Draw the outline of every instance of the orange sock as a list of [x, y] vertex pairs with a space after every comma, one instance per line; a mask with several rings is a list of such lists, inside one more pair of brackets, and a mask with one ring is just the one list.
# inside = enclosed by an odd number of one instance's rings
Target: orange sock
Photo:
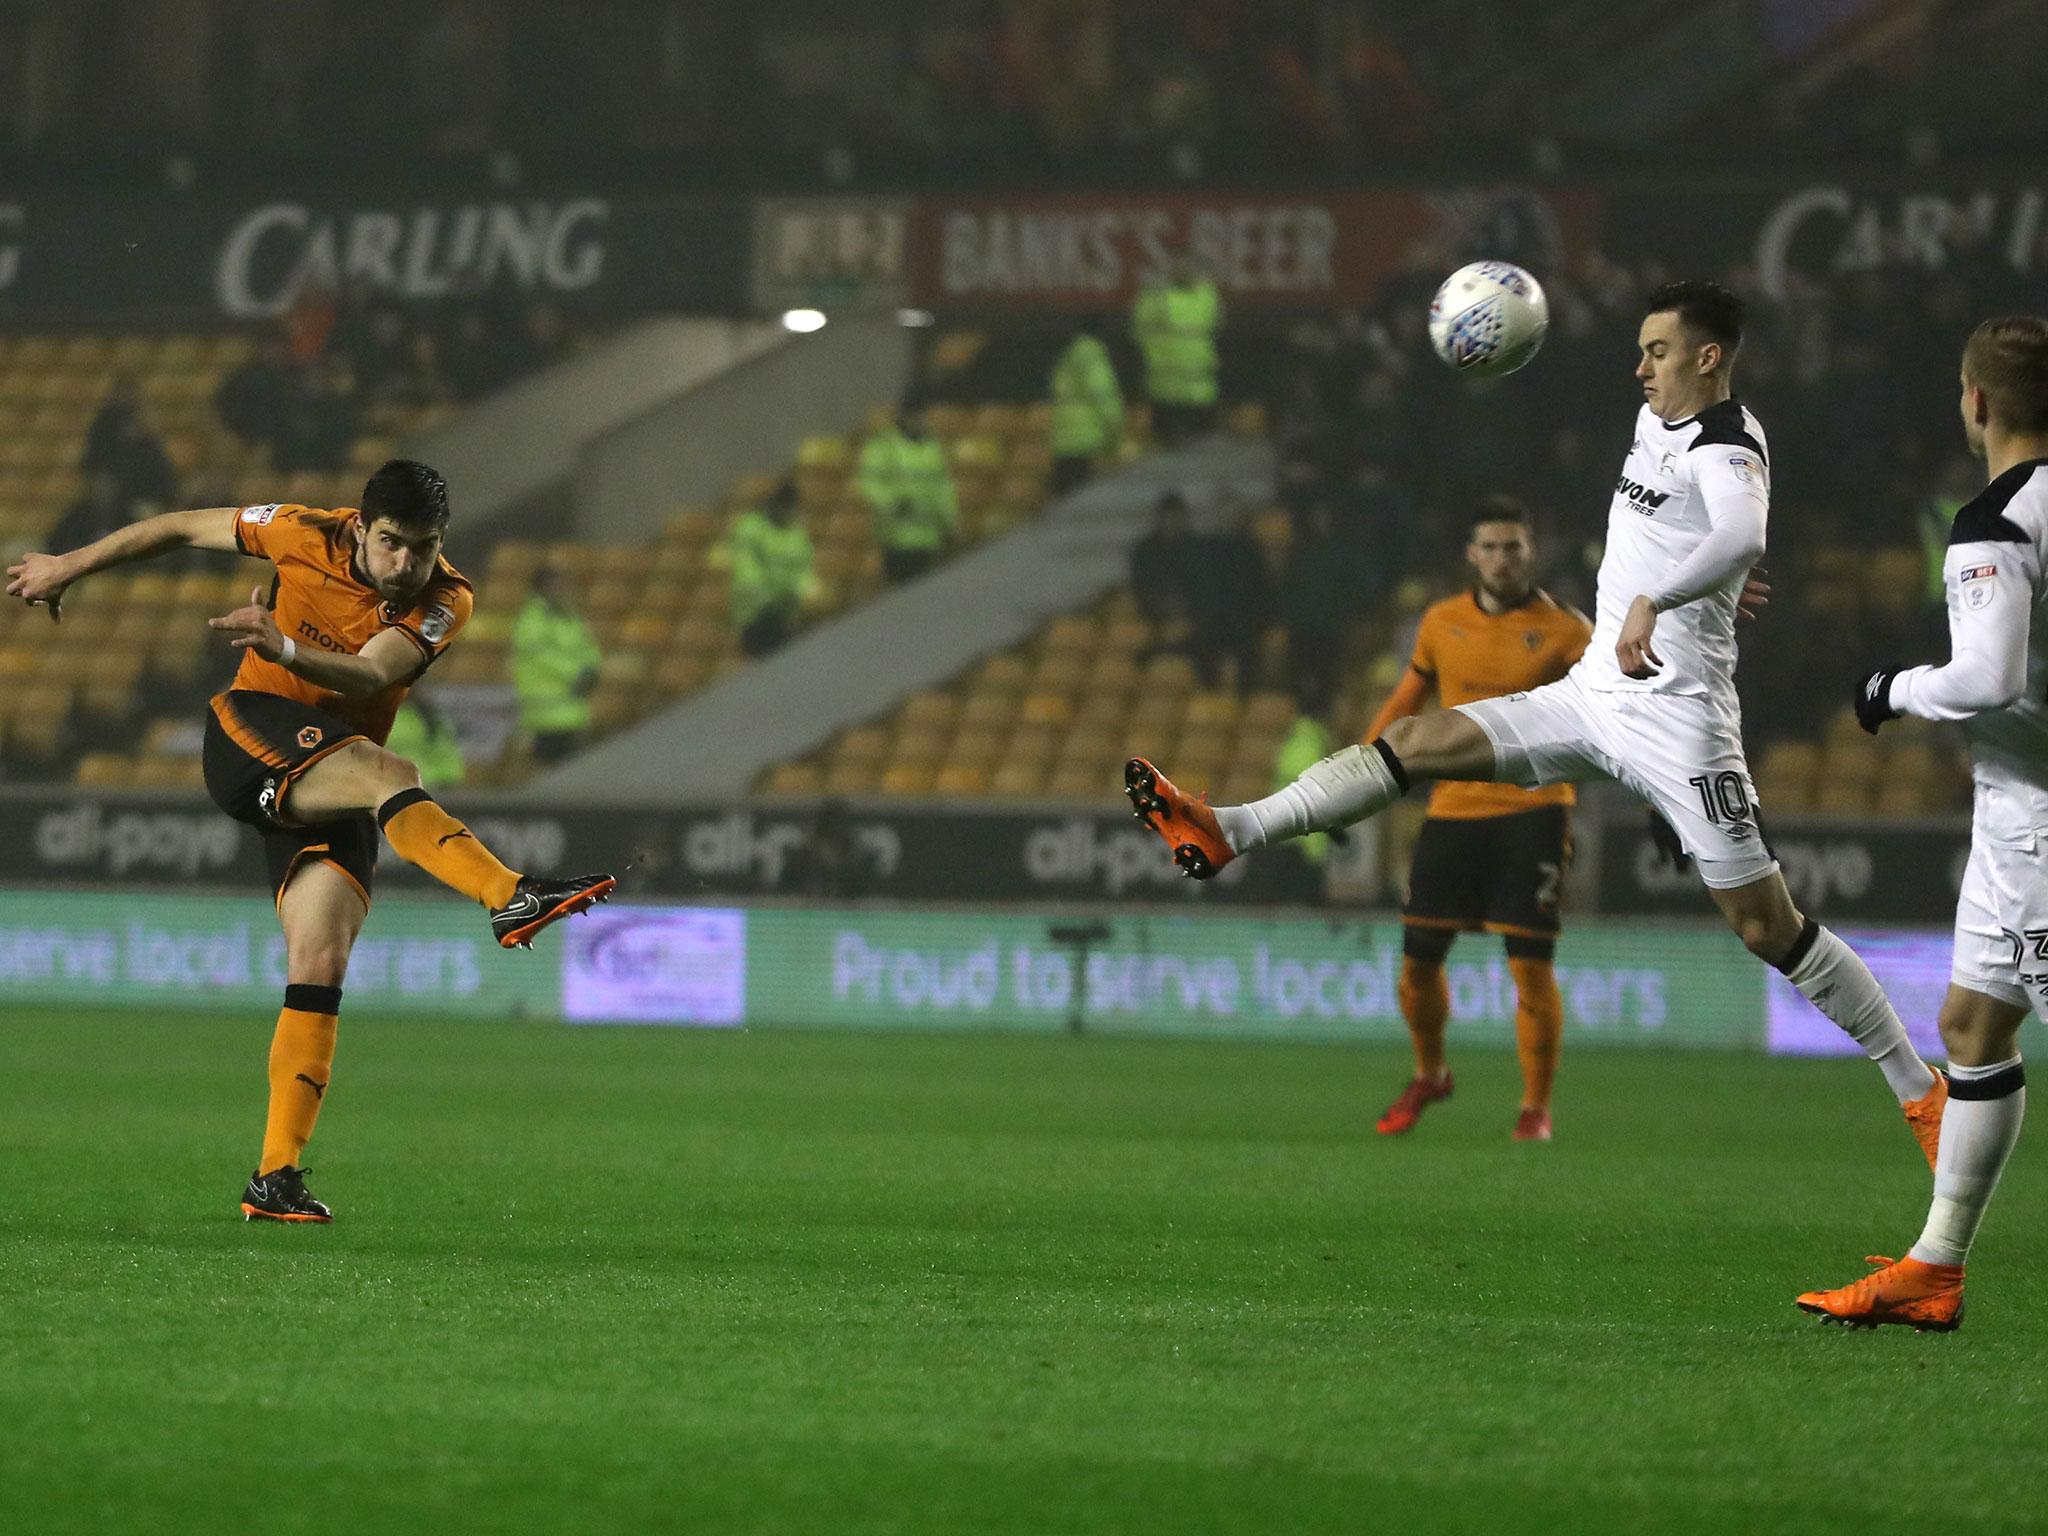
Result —
[[422, 789], [409, 789], [387, 799], [377, 812], [379, 825], [394, 850], [404, 859], [422, 869], [448, 887], [494, 910], [510, 903], [519, 875], [502, 864], [459, 820], [446, 812]]
[[268, 1173], [287, 1165], [296, 1166], [313, 1131], [331, 1075], [341, 988], [295, 983], [286, 986], [285, 1005], [279, 1016], [269, 1058], [269, 1108], [258, 1174]]
[[1552, 961], [1549, 957], [1510, 956], [1508, 962], [1517, 992], [1516, 1031], [1518, 1053], [1525, 1085], [1524, 1105], [1548, 1110], [1561, 1047], [1563, 1018], [1561, 997]]
[[1443, 966], [1440, 961], [1427, 961], [1405, 955], [1399, 985], [1399, 999], [1414, 1049], [1418, 1076], [1432, 1080], [1440, 1079], [1445, 1071], [1444, 1039], [1449, 1010], [1448, 986]]

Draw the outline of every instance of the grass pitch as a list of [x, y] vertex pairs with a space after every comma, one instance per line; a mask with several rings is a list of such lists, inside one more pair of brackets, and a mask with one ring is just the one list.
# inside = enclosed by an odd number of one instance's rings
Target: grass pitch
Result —
[[1927, 1176], [1875, 1073], [1861, 1065], [1569, 1050], [1552, 1146], [1512, 1146], [1513, 1058], [1465, 1052], [1458, 1095], [1404, 1142], [1377, 1141], [1369, 1122], [1407, 1070], [1400, 1051], [1058, 1039], [873, 1038], [344, 1020], [334, 1090], [309, 1161], [338, 1221], [327, 1230], [244, 1225], [236, 1201], [260, 1132], [268, 1019], [0, 1014], [0, 1530], [12, 1532], [729, 1532], [1984, 1531], [2038, 1528], [2047, 1517], [2048, 1194], [2039, 1135], [2022, 1146], [1982, 1242], [1965, 1329], [1952, 1337], [1825, 1330], [1790, 1306], [1797, 1289], [1856, 1276], [1865, 1249], [1896, 1252], [1917, 1233]]

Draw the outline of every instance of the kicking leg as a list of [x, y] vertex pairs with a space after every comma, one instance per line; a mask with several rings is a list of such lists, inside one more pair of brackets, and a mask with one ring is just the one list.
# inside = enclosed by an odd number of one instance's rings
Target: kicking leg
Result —
[[416, 766], [365, 739], [349, 743], [315, 762], [290, 784], [280, 813], [306, 824], [362, 811], [373, 811], [386, 839], [400, 856], [450, 888], [491, 909], [494, 932], [502, 948], [529, 945], [534, 934], [557, 919], [607, 899], [617, 882], [609, 875], [591, 875], [556, 881], [521, 875], [508, 868], [459, 820], [442, 808], [421, 786]]
[[306, 824], [360, 811], [373, 811], [394, 851], [450, 888], [494, 910], [509, 903], [520, 876], [496, 859], [459, 820], [448, 814], [422, 790], [417, 769], [412, 763], [364, 739], [348, 744], [311, 765], [287, 790], [280, 814]]
[[1125, 790], [1139, 819], [1166, 840], [1184, 874], [1206, 879], [1238, 855], [1266, 844], [1345, 826], [1374, 815], [1401, 798], [1416, 778], [1495, 778], [1494, 747], [1484, 732], [1462, 713], [1454, 710], [1395, 721], [1384, 737], [1368, 745], [1348, 747], [1312, 765], [1300, 777], [1271, 796], [1241, 805], [1213, 807], [1181, 790], [1145, 758], [1130, 759], [1125, 768]]
[[279, 899], [278, 908], [286, 939], [287, 986], [269, 1057], [269, 1105], [259, 1167], [243, 1197], [244, 1218], [321, 1223], [331, 1219], [327, 1208], [305, 1191], [300, 1158], [312, 1135], [331, 1076], [342, 987], [349, 955], [368, 910], [362, 892], [352, 879], [328, 863], [314, 861], [295, 870]]
[[1301, 777], [1274, 794], [1241, 806], [1217, 808], [1217, 820], [1233, 852], [1350, 824], [1378, 813], [1399, 799], [1415, 781], [1439, 779], [1491, 779], [1496, 775], [1493, 743], [1473, 720], [1455, 710], [1447, 710], [1393, 721], [1383, 738], [1367, 745], [1349, 747], [1310, 767]]

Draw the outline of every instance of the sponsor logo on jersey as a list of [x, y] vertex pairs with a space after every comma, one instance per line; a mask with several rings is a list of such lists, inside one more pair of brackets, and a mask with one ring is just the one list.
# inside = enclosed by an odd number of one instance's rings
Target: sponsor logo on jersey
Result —
[[254, 525], [267, 525], [272, 521], [280, 509], [280, 504], [267, 504], [246, 507], [241, 514], [241, 522]]
[[421, 623], [421, 635], [431, 644], [438, 644], [447, 637], [453, 625], [455, 616], [450, 608], [437, 603], [430, 607]]
[[1649, 517], [1668, 500], [1671, 493], [1654, 491], [1623, 474], [1617, 480], [1616, 493], [1627, 498], [1638, 512]]
[[1995, 564], [1987, 564], [1965, 568], [1961, 571], [1959, 579], [1964, 582], [1968, 582], [1995, 577], [1998, 569]]
[[1728, 462], [1739, 478], [1749, 484], [1760, 487], [1763, 483], [1763, 466], [1751, 455], [1738, 453], [1730, 455]]

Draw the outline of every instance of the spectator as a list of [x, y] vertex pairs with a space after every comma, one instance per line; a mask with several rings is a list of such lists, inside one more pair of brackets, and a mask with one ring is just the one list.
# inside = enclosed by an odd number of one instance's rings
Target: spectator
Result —
[[805, 599], [817, 587], [811, 538], [797, 516], [797, 494], [793, 483], [786, 479], [779, 483], [761, 508], [744, 510], [736, 519], [726, 542], [730, 566], [731, 620], [745, 655], [761, 658], [779, 649], [788, 641]]
[[1202, 586], [1198, 544], [1191, 531], [1188, 504], [1180, 492], [1169, 490], [1162, 494], [1155, 507], [1153, 526], [1131, 551], [1129, 584], [1142, 615], [1156, 628], [1179, 638], [1184, 636]]
[[906, 582], [933, 568], [958, 528], [958, 502], [943, 444], [930, 432], [922, 401], [908, 397], [890, 424], [869, 438], [862, 448], [856, 482], [859, 493], [870, 507], [882, 553], [884, 576], [892, 583]]
[[1163, 446], [1176, 447], [1202, 434], [1210, 425], [1218, 397], [1218, 357], [1216, 338], [1223, 317], [1217, 285], [1202, 273], [1192, 257], [1182, 253], [1171, 260], [1163, 282], [1143, 288], [1134, 305], [1131, 327], [1144, 357], [1147, 395], [1151, 404], [1154, 433]]
[[1123, 400], [1114, 366], [1093, 322], [1083, 321], [1056, 363], [1051, 378], [1051, 448], [1053, 459], [1050, 484], [1054, 496], [1064, 495], [1085, 483], [1094, 472], [1097, 461], [1115, 450], [1122, 436]]
[[1236, 517], [1227, 514], [1215, 531], [1194, 538], [1194, 563], [1200, 583], [1193, 591], [1192, 628], [1188, 648], [1205, 688], [1249, 687], [1257, 669], [1257, 654], [1263, 630], [1272, 617], [1272, 599], [1265, 558], [1257, 541]]
[[130, 516], [138, 505], [166, 511], [177, 499], [177, 473], [161, 440], [150, 429], [140, 413], [140, 391], [132, 377], [121, 376], [111, 384], [107, 398], [89, 426], [80, 468], [89, 474], [103, 472], [112, 476]]
[[514, 622], [511, 652], [512, 679], [519, 698], [522, 729], [529, 734], [535, 759], [546, 766], [560, 762], [579, 750], [590, 730], [592, 715], [590, 696], [596, 685], [602, 653], [589, 626], [572, 603], [566, 572], [552, 564], [538, 572], [532, 593]]
[[357, 391], [367, 399], [386, 399], [404, 380], [411, 366], [416, 332], [405, 310], [391, 297], [364, 284], [353, 288], [340, 310], [329, 350], [332, 356], [346, 364]]
[[106, 396], [88, 427], [80, 467], [82, 473], [112, 467], [119, 455], [126, 436], [128, 422], [140, 415], [141, 395], [139, 380], [134, 374], [124, 372], [115, 376], [110, 382]]
[[400, 707], [394, 719], [386, 745], [390, 751], [407, 759], [417, 767], [423, 788], [434, 790], [462, 784], [466, 776], [466, 765], [460, 742], [452, 723], [438, 707], [429, 692], [415, 688]]
[[329, 471], [347, 467], [350, 448], [360, 429], [359, 405], [345, 364], [337, 359], [302, 367], [286, 397], [273, 444], [274, 467], [284, 471], [310, 470]]
[[1312, 502], [1295, 524], [1279, 587], [1278, 604], [1288, 643], [1289, 668], [1295, 692], [1303, 699], [1328, 699], [1336, 694], [1337, 674], [1350, 617], [1362, 607], [1363, 573], [1355, 568], [1352, 544], [1342, 535], [1334, 509], [1327, 499]]
[[47, 550], [54, 555], [68, 553], [126, 526], [133, 518], [131, 505], [123, 495], [118, 479], [109, 468], [88, 470], [81, 497], [67, 509], [47, 536]]
[[265, 336], [256, 355], [226, 374], [215, 394], [216, 413], [227, 430], [246, 442], [273, 450], [283, 434], [285, 420], [303, 386], [302, 374], [292, 363], [289, 348], [281, 334]]

